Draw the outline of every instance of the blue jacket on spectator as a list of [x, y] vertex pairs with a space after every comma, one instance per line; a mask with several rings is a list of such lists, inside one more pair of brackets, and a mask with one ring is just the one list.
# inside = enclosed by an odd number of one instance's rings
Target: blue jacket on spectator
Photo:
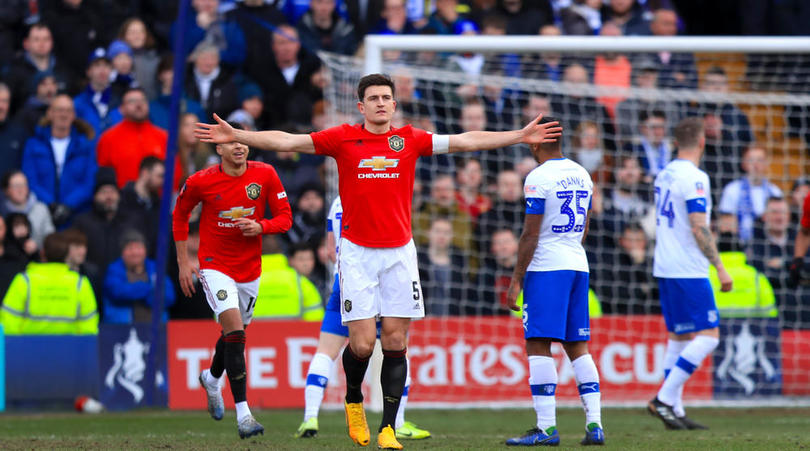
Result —
[[[93, 102], [93, 92], [89, 87], [74, 98], [74, 105], [76, 116], [89, 123], [93, 128], [97, 138], [103, 132], [123, 119], [122, 115], [118, 108], [120, 101], [119, 99], [108, 99], [108, 105], [109, 109], [104, 117], [101, 117]], [[112, 97], [111, 88], [107, 88], [102, 96]]]
[[39, 127], [25, 145], [22, 162], [22, 170], [28, 179], [31, 191], [35, 193], [38, 199], [47, 205], [57, 202], [69, 207], [74, 215], [89, 208], [92, 203], [97, 165], [95, 142], [79, 131], [75, 125], [71, 128], [70, 141], [67, 149], [61, 177], [57, 177], [56, 166], [50, 141], [51, 137], [51, 126]]
[[[225, 40], [224, 47], [220, 47], [220, 58], [222, 63], [235, 67], [241, 67], [245, 61], [247, 53], [247, 46], [244, 34], [238, 24], [234, 21], [229, 20], [225, 20], [221, 17], [214, 22], [209, 27], [221, 26]], [[184, 58], [190, 54], [199, 43], [205, 39], [207, 31], [197, 25], [195, 14], [188, 14], [185, 29], [183, 57]], [[172, 24], [171, 33], [171, 46], [173, 47], [178, 27], [177, 20]]]
[[[133, 307], [136, 302], [142, 302], [149, 307], [153, 307], [154, 285], [156, 278], [156, 263], [150, 259], [146, 259], [144, 263], [148, 281], [129, 282], [123, 259], [119, 258], [110, 264], [106, 273], [103, 290], [103, 315], [102, 322], [109, 324], [133, 324]], [[175, 303], [175, 294], [173, 286], [170, 280], [166, 277], [164, 289], [164, 309], [161, 320], [165, 323], [168, 319], [167, 309]]]
[[[151, 123], [164, 129], [168, 129], [169, 126], [171, 95], [160, 95], [149, 103], [149, 118]], [[206, 114], [200, 103], [191, 99], [184, 95], [181, 99], [180, 104], [180, 114], [189, 113], [195, 114], [201, 122], [209, 121], [213, 118], [206, 117]]]

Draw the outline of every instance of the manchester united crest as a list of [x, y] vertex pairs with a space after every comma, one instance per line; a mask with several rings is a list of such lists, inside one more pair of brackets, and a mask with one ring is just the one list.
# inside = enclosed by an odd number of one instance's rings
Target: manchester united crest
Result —
[[218, 290], [216, 294], [217, 299], [221, 301], [225, 300], [227, 298], [227, 294], [226, 290]]
[[388, 138], [388, 142], [390, 149], [396, 152], [401, 151], [404, 147], [404, 138], [397, 136], [399, 135], [394, 135]]
[[245, 187], [247, 195], [251, 200], [255, 200], [259, 198], [261, 191], [261, 187], [259, 184], [255, 183], [251, 183]]

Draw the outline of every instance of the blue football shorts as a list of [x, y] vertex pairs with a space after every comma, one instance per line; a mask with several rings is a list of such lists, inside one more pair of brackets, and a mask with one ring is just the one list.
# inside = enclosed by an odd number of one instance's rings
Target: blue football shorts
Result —
[[719, 315], [715, 301], [712, 287], [708, 278], [658, 278], [661, 307], [668, 331], [677, 334], [682, 334], [716, 328], [719, 324]]
[[557, 271], [528, 271], [524, 280], [524, 288], [523, 325], [526, 339], [533, 338], [549, 338], [562, 342], [581, 341], [588, 341], [590, 337], [588, 297], [589, 273], [571, 270], [559, 270]]

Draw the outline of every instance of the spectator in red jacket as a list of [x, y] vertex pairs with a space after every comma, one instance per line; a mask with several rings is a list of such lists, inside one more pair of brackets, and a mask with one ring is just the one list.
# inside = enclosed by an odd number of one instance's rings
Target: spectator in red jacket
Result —
[[118, 188], [122, 188], [126, 183], [137, 180], [141, 161], [148, 156], [156, 156], [164, 160], [166, 154], [167, 132], [151, 123], [148, 119], [149, 115], [149, 105], [144, 91], [139, 88], [130, 88], [122, 98], [121, 111], [124, 118], [120, 123], [109, 129], [101, 135], [97, 148], [98, 165], [115, 168]]

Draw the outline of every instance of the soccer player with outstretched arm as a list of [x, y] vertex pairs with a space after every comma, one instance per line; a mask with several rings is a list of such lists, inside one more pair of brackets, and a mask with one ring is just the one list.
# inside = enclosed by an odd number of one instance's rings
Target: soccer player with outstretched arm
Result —
[[[238, 430], [241, 439], [263, 433], [264, 429], [252, 416], [246, 399], [245, 328], [251, 321], [258, 291], [261, 268], [261, 235], [283, 233], [292, 225], [292, 215], [286, 193], [274, 168], [266, 163], [247, 161], [248, 147], [233, 140], [218, 143], [215, 149], [222, 159], [220, 164], [198, 172], [190, 176], [180, 191], [173, 215], [173, 230], [176, 246], [179, 270], [179, 280], [182, 291], [188, 298], [195, 291], [192, 276], [196, 275], [200, 280], [208, 302], [222, 327], [222, 333], [215, 345], [215, 352], [210, 368], [201, 373], [199, 380], [206, 393], [209, 413], [216, 420], [221, 420], [224, 414], [224, 404], [221, 392], [221, 379], [226, 370], [235, 404]], [[188, 224], [191, 211], [198, 203], [202, 203], [200, 222], [199, 271], [189, 262], [187, 250]], [[265, 219], [265, 208], [269, 203], [272, 219]]]
[[602, 445], [605, 441], [601, 418], [599, 374], [587, 346], [590, 335], [588, 303], [589, 269], [586, 253], [582, 245], [588, 230], [588, 217], [594, 184], [587, 170], [575, 162], [563, 157], [560, 142], [531, 145], [532, 154], [539, 164], [525, 179], [526, 215], [518, 249], [518, 258], [507, 294], [509, 308], [519, 311], [516, 301], [520, 291], [524, 290], [523, 323], [529, 366], [529, 382], [537, 418], [536, 426], [521, 436], [508, 439], [505, 444], [512, 446], [557, 446], [561, 441], [556, 425], [556, 405], [555, 396], [558, 377], [550, 345], [555, 340], [561, 343], [572, 364], [586, 416], [584, 445]]
[[709, 264], [715, 265], [723, 292], [732, 290], [732, 280], [722, 263], [710, 228], [711, 194], [708, 175], [698, 167], [704, 150], [705, 142], [703, 121], [698, 118], [686, 118], [677, 125], [673, 132], [677, 147], [677, 156], [656, 177], [654, 185], [656, 205], [656, 242], [654, 254], [654, 276], [658, 279], [661, 306], [669, 336], [664, 361], [665, 379], [657, 395], [648, 405], [648, 412], [657, 417], [670, 429], [706, 429], [702, 425], [688, 418], [683, 408], [682, 395], [684, 385], [695, 370], [719, 343], [719, 316], [709, 278]]
[[256, 148], [328, 155], [336, 160], [339, 176], [339, 192], [344, 208], [338, 263], [342, 320], [349, 328], [349, 343], [342, 355], [347, 387], [345, 402], [346, 417], [351, 439], [362, 446], [368, 446], [370, 436], [362, 403], [361, 385], [376, 339], [376, 318], [381, 317], [381, 341], [383, 352], [381, 383], [384, 399], [382, 420], [379, 428], [378, 447], [385, 449], [401, 449], [393, 428], [407, 373], [406, 353], [407, 333], [411, 319], [424, 317], [424, 307], [411, 228], [411, 207], [416, 160], [420, 157], [436, 154], [494, 149], [520, 143], [533, 144], [555, 140], [560, 131], [557, 123], [538, 124], [540, 116], [519, 130], [499, 132], [476, 131], [453, 135], [437, 135], [409, 126], [394, 128], [391, 123], [396, 107], [394, 82], [386, 75], [372, 74], [362, 77], [359, 83], [357, 108], [364, 118], [363, 124], [345, 124], [310, 134], [292, 134], [276, 130], [253, 132], [235, 130], [215, 115], [216, 124], [197, 124], [194, 135], [206, 142], [221, 143], [235, 141]]
[[[334, 281], [331, 294], [326, 305], [317, 348], [308, 369], [305, 391], [305, 408], [304, 419], [295, 434], [298, 438], [316, 437], [319, 429], [318, 416], [330, 375], [340, 350], [344, 345], [349, 334], [348, 328], [342, 324], [340, 309], [340, 289], [337, 266], [335, 266]], [[431, 437], [430, 431], [418, 428], [414, 423], [405, 420], [404, 414], [410, 386], [410, 368], [408, 368], [408, 374], [396, 417], [394, 428], [397, 439], [408, 439], [417, 440]], [[332, 203], [327, 216], [327, 233], [326, 237], [329, 259], [336, 264], [341, 229], [343, 209], [339, 195]]]

